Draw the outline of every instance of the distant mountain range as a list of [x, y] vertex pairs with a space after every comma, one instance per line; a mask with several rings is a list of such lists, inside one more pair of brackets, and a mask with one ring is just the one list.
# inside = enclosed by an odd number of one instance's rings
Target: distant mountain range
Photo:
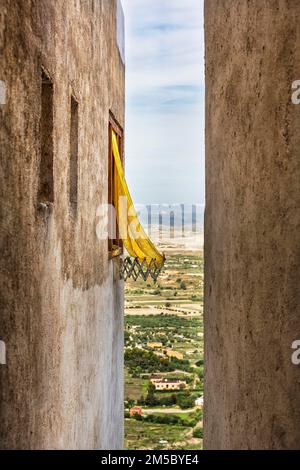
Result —
[[204, 213], [205, 209], [204, 205], [180, 204], [172, 205], [166, 204], [154, 205], [137, 205], [136, 210], [138, 211], [140, 220], [146, 230], [150, 224], [154, 227], [157, 227], [161, 225], [165, 227], [170, 227], [174, 226], [177, 230], [183, 226], [186, 229], [194, 229], [197, 231], [202, 231], [204, 224]]

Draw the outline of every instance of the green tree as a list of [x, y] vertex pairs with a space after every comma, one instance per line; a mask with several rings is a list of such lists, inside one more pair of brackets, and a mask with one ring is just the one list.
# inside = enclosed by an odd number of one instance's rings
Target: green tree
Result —
[[197, 427], [199, 428], [195, 428], [193, 431], [193, 437], [203, 439], [203, 428]]
[[148, 387], [147, 396], [145, 402], [147, 406], [157, 406], [159, 403], [155, 395], [155, 387], [151, 382]]

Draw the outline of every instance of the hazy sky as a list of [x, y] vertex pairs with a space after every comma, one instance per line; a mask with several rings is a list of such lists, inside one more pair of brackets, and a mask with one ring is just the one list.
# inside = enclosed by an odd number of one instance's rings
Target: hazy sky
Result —
[[126, 126], [126, 175], [135, 203], [204, 203], [204, 77], [203, 0], [122, 0], [126, 21], [126, 69], [127, 97]]

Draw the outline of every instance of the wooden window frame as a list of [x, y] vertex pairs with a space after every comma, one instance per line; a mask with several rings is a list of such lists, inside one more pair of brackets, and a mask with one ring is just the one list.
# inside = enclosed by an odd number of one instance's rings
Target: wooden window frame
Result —
[[[108, 159], [108, 200], [109, 208], [115, 207], [114, 200], [114, 178], [115, 166], [112, 145], [112, 131], [114, 131], [117, 137], [119, 150], [123, 166], [124, 168], [124, 133], [123, 129], [110, 111], [109, 118], [109, 123], [108, 130], [109, 134], [108, 139], [109, 144]], [[123, 242], [120, 238], [118, 225], [117, 223], [116, 216], [114, 211], [108, 210], [108, 248], [109, 258], [112, 259], [123, 255], [124, 249]], [[113, 241], [110, 237], [111, 230], [115, 225], [116, 237]]]

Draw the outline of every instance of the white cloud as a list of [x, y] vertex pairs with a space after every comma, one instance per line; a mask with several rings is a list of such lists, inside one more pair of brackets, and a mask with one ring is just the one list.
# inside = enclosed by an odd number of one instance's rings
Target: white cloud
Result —
[[127, 116], [126, 137], [127, 161], [126, 168], [129, 181], [135, 197], [140, 202], [185, 202], [203, 202], [204, 192], [204, 121], [203, 117], [204, 101], [204, 78], [203, 13], [203, 0], [122, 0], [126, 18]]
[[146, 88], [160, 84], [165, 85], [192, 85], [196, 86], [203, 85], [203, 76], [204, 52], [202, 27], [203, 23], [203, 16], [202, 12], [203, 2], [198, 0], [123, 0], [126, 14], [127, 30], [127, 58], [130, 63], [128, 71], [128, 78], [129, 90]]

